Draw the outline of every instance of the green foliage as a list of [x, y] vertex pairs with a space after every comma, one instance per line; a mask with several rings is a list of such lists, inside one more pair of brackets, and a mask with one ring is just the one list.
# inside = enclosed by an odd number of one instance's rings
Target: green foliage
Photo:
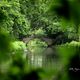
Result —
[[1, 16], [2, 18], [1, 17], [0, 20], [4, 20], [2, 21], [1, 21], [0, 25], [3, 25], [1, 26], [0, 27], [1, 27], [5, 28], [7, 31], [13, 35], [18, 38], [19, 36], [19, 34], [26, 35], [27, 35], [27, 33], [29, 30], [29, 22], [25, 16], [25, 15], [20, 12], [21, 10], [19, 0], [18, 1], [14, 0], [9, 1], [5, 0], [7, 1], [0, 1], [0, 16], [1, 14], [0, 18]]
[[12, 46], [14, 50], [19, 50], [22, 49], [20, 50], [26, 49], [26, 44], [21, 41], [14, 41], [13, 43], [12, 41]]
[[[69, 68], [75, 68], [76, 66], [76, 68], [80, 66], [75, 64], [77, 64], [78, 63], [79, 65], [78, 61], [77, 57], [75, 62], [73, 62], [74, 65], [70, 64], [71, 60], [72, 59], [77, 56], [78, 56], [80, 60], [80, 53], [79, 55], [80, 49], [80, 42], [74, 41], [72, 41], [72, 42], [64, 44], [64, 45], [57, 46], [58, 51], [60, 58], [60, 62], [63, 66], [62, 70], [63, 69], [64, 69], [62, 74], [59, 75], [61, 76], [60, 80], [65, 80], [63, 79], [68, 80], [70, 80], [68, 79], [73, 80], [69, 78], [71, 77], [68, 75], [71, 75], [67, 72], [69, 72]], [[74, 77], [75, 79], [76, 75], [73, 76], [74, 72], [75, 71], [72, 71], [73, 75], [72, 73], [72, 77]], [[70, 67], [68, 66], [73, 65]], [[74, 73], [77, 74], [77, 73], [78, 72]], [[74, 58], [74, 60], [75, 60], [75, 59]], [[60, 73], [61, 73], [61, 72], [60, 71]], [[64, 74], [63, 75], [63, 73], [64, 73]], [[78, 80], [78, 79], [77, 78], [77, 80]]]
[[41, 29], [37, 30], [35, 32], [36, 35], [45, 35], [45, 32]]
[[75, 54], [79, 54], [77, 53], [76, 53], [80, 48], [80, 42], [75, 41], [71, 41], [73, 42], [68, 43], [58, 46], [57, 45], [58, 53], [59, 53], [61, 58], [61, 62], [65, 65], [67, 65], [71, 57], [75, 55]]
[[30, 34], [34, 34], [34, 35], [39, 37], [46, 36], [46, 34], [45, 30], [44, 30], [41, 28], [37, 29], [39, 30], [35, 30]]
[[0, 62], [3, 61], [9, 57], [11, 49], [11, 44], [12, 40], [11, 40], [10, 36], [6, 30], [1, 29], [0, 34], [0, 53], [1, 59], [0, 57]]
[[[37, 55], [42, 55], [47, 48], [50, 48], [50, 50], [54, 49], [54, 45], [50, 46], [48, 46], [46, 42], [39, 39], [44, 37], [51, 38], [49, 39], [53, 42], [52, 43], [59, 41], [58, 42], [62, 41], [62, 38], [64, 38], [67, 36], [67, 38], [73, 40], [77, 40], [80, 34], [79, 27], [80, 17], [80, 11], [79, 9], [80, 5], [79, 0], [0, 0], [0, 79], [3, 80], [23, 80], [24, 75], [25, 76], [29, 76], [28, 72], [32, 71], [33, 67], [32, 65], [28, 63], [30, 61], [28, 60], [27, 59], [29, 55], [31, 59], [31, 53]], [[56, 49], [59, 55], [59, 59], [58, 63], [62, 66], [59, 67], [64, 67], [69, 63], [70, 58], [74, 56], [77, 52], [80, 52], [80, 42], [74, 41], [72, 41], [72, 42], [64, 44], [60, 43], [62, 45], [56, 45]], [[42, 68], [46, 71], [40, 74], [41, 77], [44, 77], [43, 80], [53, 80], [50, 78], [52, 78], [58, 74], [60, 68], [58, 70], [52, 69], [49, 70], [48, 67], [46, 69]], [[29, 41], [28, 44], [23, 43], [25, 42], [19, 41], [18, 41], [20, 37], [21, 35], [23, 40], [24, 37], [29, 37], [33, 39]], [[66, 71], [61, 79], [58, 80], [68, 80]], [[65, 37], [61, 37], [63, 36], [63, 34], [56, 34], [59, 32], [63, 32]], [[68, 41], [64, 39], [64, 43]], [[37, 73], [39, 71], [33, 70]], [[14, 36], [15, 40], [12, 40]], [[55, 53], [55, 50], [52, 52]], [[53, 53], [54, 57], [56, 56]], [[56, 69], [58, 66], [57, 64]], [[54, 64], [53, 68], [55, 66]], [[7, 68], [5, 67], [6, 65], [7, 67]], [[45, 56], [46, 58], [46, 53]], [[77, 33], [78, 31], [79, 33]], [[60, 72], [62, 72], [61, 70]], [[35, 38], [36, 37], [38, 38]]]
[[[53, 14], [53, 16], [55, 12], [58, 16], [61, 16], [59, 17], [64, 20], [62, 22], [64, 23], [65, 20], [67, 20], [66, 25], [67, 23], [67, 22], [72, 23], [74, 23], [71, 25], [76, 25], [74, 27], [76, 31], [77, 37], [79, 32], [78, 30], [79, 30], [80, 14], [80, 8], [79, 10], [80, 5], [79, 0], [69, 0], [71, 1], [65, 0], [53, 0], [51, 5], [50, 10]], [[66, 26], [65, 24], [64, 28]], [[74, 6], [75, 6], [75, 7], [74, 8]]]
[[35, 40], [31, 40], [27, 45], [28, 49], [33, 53], [37, 53], [41, 54], [45, 49], [47, 46], [48, 45], [44, 42], [38, 39], [33, 39]]
[[11, 43], [12, 49], [11, 47], [11, 52], [12, 56], [14, 56], [17, 60], [19, 58], [25, 60], [27, 55], [28, 51], [25, 52], [25, 50], [27, 50], [26, 44], [21, 41], [15, 41]]

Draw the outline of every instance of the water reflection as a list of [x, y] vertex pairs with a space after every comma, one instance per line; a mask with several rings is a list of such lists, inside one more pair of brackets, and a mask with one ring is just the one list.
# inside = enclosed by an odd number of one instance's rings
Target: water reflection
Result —
[[38, 67], [46, 67], [46, 66], [51, 68], [52, 67], [55, 65], [57, 65], [59, 57], [57, 51], [56, 52], [56, 47], [47, 47], [49, 48], [45, 48], [43, 52], [44, 53], [38, 54], [37, 52], [37, 54], [29, 52], [27, 56], [28, 58], [28, 62], [31, 66]]

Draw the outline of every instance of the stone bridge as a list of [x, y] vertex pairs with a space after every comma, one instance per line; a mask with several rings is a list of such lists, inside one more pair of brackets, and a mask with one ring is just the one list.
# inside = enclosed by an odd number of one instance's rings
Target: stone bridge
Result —
[[23, 38], [22, 41], [26, 43], [26, 44], [30, 41], [36, 39], [40, 39], [42, 41], [46, 42], [49, 48], [50, 47], [54, 45], [66, 43], [67, 38], [63, 37], [65, 36], [60, 35], [54, 38], [51, 38], [47, 36], [40, 37], [38, 36], [31, 36]]

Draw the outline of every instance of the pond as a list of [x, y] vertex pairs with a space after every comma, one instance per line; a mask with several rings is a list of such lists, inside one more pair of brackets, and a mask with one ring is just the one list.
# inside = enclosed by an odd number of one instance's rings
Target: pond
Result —
[[59, 67], [59, 56], [57, 52], [55, 47], [49, 47], [51, 48], [47, 47], [49, 48], [45, 48], [43, 52], [41, 50], [41, 53], [33, 53], [29, 52], [27, 55], [28, 60], [28, 64], [32, 67], [36, 67], [37, 69], [37, 67], [46, 68], [51, 68], [49, 69], [53, 68], [57, 68], [58, 65]]

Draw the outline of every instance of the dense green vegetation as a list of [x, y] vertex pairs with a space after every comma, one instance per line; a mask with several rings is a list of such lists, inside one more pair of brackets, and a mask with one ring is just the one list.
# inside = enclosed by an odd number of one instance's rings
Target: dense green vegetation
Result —
[[0, 0], [0, 80], [79, 80], [80, 78], [79, 74], [80, 72], [80, 47], [80, 9], [79, 11], [80, 4], [79, 0], [34, 0]]

